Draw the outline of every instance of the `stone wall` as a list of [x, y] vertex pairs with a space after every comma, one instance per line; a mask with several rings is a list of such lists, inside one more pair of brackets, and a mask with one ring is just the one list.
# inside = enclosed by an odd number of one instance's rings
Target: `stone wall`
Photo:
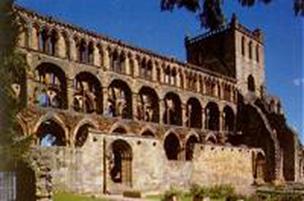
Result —
[[253, 152], [258, 150], [245, 148], [231, 147], [218, 146], [208, 145], [198, 145], [195, 147], [194, 154], [193, 169], [192, 171], [191, 182], [202, 185], [210, 186], [218, 184], [228, 184], [232, 185], [236, 188], [238, 192], [243, 193], [249, 193], [252, 189], [251, 187], [254, 182], [253, 173]]
[[103, 179], [102, 180], [103, 168], [102, 164], [103, 156], [101, 146], [101, 141], [94, 137], [90, 136], [88, 139], [88, 143], [81, 149], [63, 147], [59, 147], [39, 148], [35, 149], [35, 156], [39, 162], [47, 161], [51, 170], [52, 180], [53, 185], [55, 190], [66, 191], [71, 191], [81, 193], [99, 194], [102, 193]]
[[[110, 193], [117, 193], [128, 189], [139, 190], [143, 192], [154, 192], [166, 190], [171, 186], [178, 187], [185, 189], [190, 187], [194, 183], [201, 185], [210, 186], [218, 184], [232, 184], [239, 192], [246, 193], [250, 193], [254, 182], [253, 173], [253, 153], [258, 150], [252, 149], [220, 146], [197, 144], [194, 150], [194, 157], [193, 161], [168, 161], [163, 148], [163, 143], [159, 140], [134, 136], [94, 134], [91, 133], [86, 144], [81, 149], [61, 148], [43, 148], [39, 149], [43, 160], [50, 160], [54, 185], [55, 189], [73, 191], [80, 193], [100, 194], [105, 192]], [[130, 145], [132, 157], [130, 169], [132, 175], [130, 184], [125, 185], [114, 183], [109, 175], [110, 171], [112, 144], [119, 139]]]

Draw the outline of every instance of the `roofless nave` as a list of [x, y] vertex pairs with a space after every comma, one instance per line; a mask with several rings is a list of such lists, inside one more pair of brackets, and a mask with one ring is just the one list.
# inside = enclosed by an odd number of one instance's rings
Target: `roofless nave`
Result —
[[136, 189], [142, 191], [159, 191], [172, 185], [189, 186], [192, 182], [207, 185], [222, 183], [232, 184], [240, 191], [248, 191], [254, 183], [294, 181], [301, 181], [304, 177], [302, 170], [304, 165], [297, 136], [288, 128], [278, 99], [268, 95], [265, 88], [263, 33], [259, 30], [250, 31], [239, 23], [237, 18], [233, 16], [230, 23], [222, 29], [193, 38], [186, 38], [187, 61], [186, 63], [114, 40], [18, 7], [19, 19], [25, 28], [20, 37], [19, 45], [21, 51], [25, 54], [29, 67], [20, 96], [26, 98], [28, 107], [19, 114], [20, 128], [25, 135], [35, 135], [37, 153], [45, 154], [53, 160], [51, 171], [56, 185], [73, 191], [95, 193], [121, 192], [127, 189]]

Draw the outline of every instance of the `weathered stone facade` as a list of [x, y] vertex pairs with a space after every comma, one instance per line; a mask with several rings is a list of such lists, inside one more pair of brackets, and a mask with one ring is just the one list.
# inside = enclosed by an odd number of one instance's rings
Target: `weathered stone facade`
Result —
[[29, 66], [26, 73], [26, 87], [22, 87], [24, 96], [27, 101], [27, 106], [18, 116], [20, 127], [25, 135], [34, 135], [39, 152], [47, 154], [52, 166], [52, 172], [55, 187], [78, 192], [95, 194], [120, 192], [131, 189], [147, 192], [152, 191], [161, 191], [172, 185], [187, 187], [194, 183], [205, 185], [228, 183], [234, 185], [240, 192], [251, 192], [253, 184], [260, 184], [266, 182], [284, 183], [285, 180], [294, 182], [303, 179], [303, 165], [297, 137], [287, 126], [278, 99], [270, 96], [264, 91], [264, 66], [263, 35], [260, 30], [251, 31], [242, 26], [234, 16], [230, 23], [223, 29], [194, 38], [185, 40], [188, 62], [186, 63], [126, 44], [118, 40], [114, 40], [21, 8], [17, 8], [24, 29], [19, 40], [20, 51], [24, 53]]

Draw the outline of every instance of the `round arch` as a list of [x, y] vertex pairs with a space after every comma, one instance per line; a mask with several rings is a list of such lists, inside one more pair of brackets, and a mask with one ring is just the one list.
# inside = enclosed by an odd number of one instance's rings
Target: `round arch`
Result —
[[164, 140], [164, 147], [166, 155], [168, 160], [178, 160], [179, 156], [179, 153], [181, 149], [181, 146], [180, 141], [176, 134], [172, 132], [171, 132], [167, 134]]
[[234, 131], [235, 117], [235, 115], [233, 109], [229, 106], [225, 106], [223, 110], [223, 121], [224, 119], [223, 126], [224, 126], [223, 130], [228, 131]]
[[205, 112], [206, 120], [205, 124], [205, 128], [209, 130], [219, 131], [219, 123], [220, 113], [218, 105], [214, 102], [210, 102], [206, 105]]
[[51, 119], [45, 121], [40, 124], [37, 130], [36, 135], [37, 136], [39, 145], [43, 147], [61, 146], [65, 146], [67, 144], [67, 140], [65, 136], [65, 132], [63, 128], [55, 121]]
[[89, 113], [95, 112], [101, 115], [103, 107], [102, 100], [103, 97], [102, 92], [102, 88], [101, 84], [99, 80], [96, 76], [89, 72], [84, 72], [84, 71], [77, 74], [74, 79], [74, 95], [73, 106], [75, 111]]
[[191, 97], [187, 102], [186, 112], [187, 116], [187, 122], [186, 120], [187, 126], [188, 126], [192, 128], [201, 128], [202, 126], [202, 107], [198, 99], [193, 97]]
[[125, 140], [119, 139], [112, 142], [111, 147], [112, 155], [112, 159], [111, 159], [113, 164], [111, 165], [109, 174], [111, 179], [114, 183], [118, 183], [127, 185], [131, 186], [132, 182], [132, 157], [133, 159], [132, 147]]
[[170, 92], [165, 95], [164, 100], [165, 107], [165, 111], [163, 115], [163, 121], [165, 124], [182, 125], [182, 103], [180, 97], [176, 94], [172, 92]]
[[50, 63], [41, 63], [36, 67], [35, 74], [35, 79], [38, 84], [34, 90], [35, 103], [42, 107], [49, 107], [65, 109], [67, 108], [67, 88], [66, 75], [64, 71], [58, 66], [54, 64]]
[[116, 79], [111, 82], [111, 83], [108, 88], [108, 102], [106, 108], [106, 116], [115, 117], [119, 116], [123, 118], [130, 119], [132, 119], [132, 92], [128, 84], [125, 82], [121, 80]]
[[137, 118], [140, 120], [155, 122], [159, 122], [159, 98], [155, 90], [150, 87], [146, 86], [142, 86], [138, 93], [137, 108]]

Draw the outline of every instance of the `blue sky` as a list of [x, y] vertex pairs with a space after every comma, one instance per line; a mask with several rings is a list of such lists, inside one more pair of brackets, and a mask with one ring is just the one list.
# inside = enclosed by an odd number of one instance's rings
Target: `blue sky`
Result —
[[[205, 31], [200, 28], [197, 16], [182, 9], [176, 10], [172, 13], [168, 12], [160, 12], [160, 0], [133, 0], [129, 1], [123, 0], [16, 0], [19, 4], [31, 9], [35, 10], [42, 14], [50, 15], [67, 22], [75, 24], [80, 26], [120, 40], [125, 41], [136, 46], [149, 49], [162, 54], [175, 57], [183, 61], [185, 60], [184, 35], [195, 36]], [[304, 101], [303, 97], [304, 89], [304, 53], [303, 49], [304, 45], [304, 18], [296, 18], [293, 13], [292, 6], [292, 0], [275, 0], [267, 6], [259, 3], [254, 8], [243, 8], [238, 5], [237, 0], [232, 1], [225, 1], [224, 8], [226, 16], [229, 19], [233, 11], [236, 13], [241, 23], [252, 29], [259, 27], [265, 33], [265, 62], [267, 85], [268, 91], [274, 95], [281, 97], [284, 109], [287, 114], [287, 118], [290, 126], [294, 128], [301, 134], [302, 142], [304, 142]]]

